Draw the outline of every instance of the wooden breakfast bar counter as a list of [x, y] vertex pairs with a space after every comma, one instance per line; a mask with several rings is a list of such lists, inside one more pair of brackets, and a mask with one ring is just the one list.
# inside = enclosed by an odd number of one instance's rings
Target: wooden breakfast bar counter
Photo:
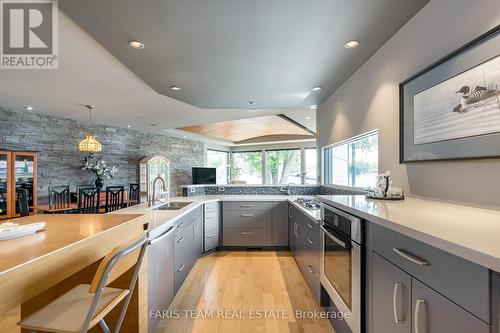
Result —
[[[14, 223], [25, 224], [37, 222], [46, 222], [45, 229], [32, 235], [0, 242], [0, 324], [1, 332], [21, 332], [16, 324], [20, 319], [36, 310], [79, 283], [90, 283], [99, 261], [115, 247], [135, 238], [144, 232], [145, 216], [137, 214], [95, 215], [62, 215], [35, 215], [13, 220]], [[134, 323], [125, 322], [122, 331], [142, 332], [147, 311], [139, 311], [147, 301], [134, 296], [135, 307], [129, 308], [130, 312], [136, 311], [129, 317], [134, 318]], [[112, 283], [120, 283], [120, 279], [126, 275], [132, 261], [125, 260], [122, 264], [117, 266], [108, 280]], [[147, 287], [146, 260], [144, 260], [138, 282], [139, 286], [133, 294], [139, 294]]]

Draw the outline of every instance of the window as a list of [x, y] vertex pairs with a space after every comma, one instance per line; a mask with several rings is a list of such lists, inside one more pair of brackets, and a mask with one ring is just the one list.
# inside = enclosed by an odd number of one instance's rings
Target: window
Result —
[[304, 149], [304, 184], [317, 184], [317, 152], [316, 148], [308, 148]]
[[266, 183], [271, 185], [290, 184], [301, 184], [301, 153], [300, 149], [290, 149], [288, 150], [272, 150], [266, 151]]
[[216, 180], [217, 184], [228, 184], [228, 176], [229, 156], [229, 152], [213, 150], [207, 149], [207, 160], [206, 167], [212, 167], [216, 168]]
[[263, 180], [262, 173], [263, 168], [262, 151], [255, 151], [253, 152], [235, 152], [231, 154], [231, 162], [230, 169], [231, 181], [232, 183], [249, 184], [262, 184]]
[[373, 185], [378, 172], [378, 131], [373, 131], [328, 147], [323, 148], [324, 167], [324, 184], [330, 184], [357, 187], [368, 187]]

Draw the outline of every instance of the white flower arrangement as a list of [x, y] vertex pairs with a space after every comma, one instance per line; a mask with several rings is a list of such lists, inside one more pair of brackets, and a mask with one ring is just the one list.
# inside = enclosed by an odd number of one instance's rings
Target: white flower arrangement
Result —
[[105, 161], [100, 157], [96, 157], [92, 154], [82, 159], [82, 170], [87, 170], [90, 174], [94, 174], [95, 176], [107, 179], [112, 179], [119, 170], [116, 165], [109, 167]]

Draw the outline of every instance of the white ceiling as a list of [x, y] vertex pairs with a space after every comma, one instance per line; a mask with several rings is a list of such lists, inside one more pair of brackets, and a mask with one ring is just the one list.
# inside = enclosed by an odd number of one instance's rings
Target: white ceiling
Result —
[[[59, 14], [59, 70], [0, 70], [0, 106], [19, 110], [26, 106], [32, 106], [36, 112], [78, 120], [88, 120], [88, 112], [84, 105], [91, 104], [95, 106], [93, 121], [103, 125], [111, 125], [125, 128], [130, 124], [133, 129], [184, 136], [184, 133], [164, 130], [231, 119], [241, 119], [268, 114], [285, 114], [315, 131], [315, 112], [311, 110], [294, 110], [270, 109], [255, 111], [244, 109], [202, 109], [176, 100], [158, 93], [145, 83], [63, 13]], [[153, 128], [149, 124], [158, 124]]]
[[[205, 104], [216, 107], [203, 109], [167, 96], [172, 91], [160, 91], [137, 66], [137, 61], [158, 65], [145, 69], [167, 75], [165, 84], [170, 85], [168, 66], [157, 62], [159, 58], [141, 59], [139, 53], [127, 46], [128, 39], [156, 36], [154, 31], [151, 35], [136, 34], [130, 29], [145, 25], [152, 31], [159, 21], [150, 19], [143, 13], [131, 24], [120, 25], [122, 18], [119, 14], [123, 7], [129, 12], [134, 8], [153, 10], [160, 4], [178, 4], [177, 9], [209, 2], [198, 0], [154, 0], [150, 2], [126, 0], [60, 0], [58, 4], [77, 17], [82, 13], [99, 29], [104, 29], [110, 39], [116, 34], [116, 42], [131, 58], [125, 57], [112, 46], [98, 43], [87, 31], [99, 38], [98, 31], [89, 26], [84, 30], [64, 13], [59, 11], [59, 70], [0, 70], [0, 106], [15, 109], [32, 106], [36, 112], [79, 120], [89, 120], [85, 104], [95, 105], [93, 121], [102, 124], [153, 132], [203, 139], [173, 129], [181, 127], [235, 119], [242, 119], [270, 114], [283, 114], [316, 132], [315, 110], [309, 109], [310, 104], [323, 100], [354, 71], [428, 0], [403, 1], [397, 0], [377, 0], [378, 7], [373, 0], [342, 1], [338, 0], [294, 1], [298, 8], [306, 10], [298, 17], [296, 11], [284, 13], [283, 19], [276, 10], [291, 7], [291, 3], [273, 0], [273, 15], [265, 15], [270, 27], [279, 27], [264, 54], [256, 54], [266, 45], [252, 45], [252, 39], [241, 34], [239, 43], [249, 44], [249, 54], [237, 53], [242, 59], [225, 59], [228, 53], [216, 54], [218, 48], [198, 38], [201, 55], [205, 51], [222, 59], [215, 66], [209, 61], [205, 63], [205, 68], [200, 68], [199, 57], [174, 53], [184, 61], [172, 65], [173, 71], [185, 71], [174, 78], [190, 77], [178, 98], [196, 104]], [[250, 61], [257, 55], [260, 60], [273, 59], [274, 66], [263, 65], [262, 71], [257, 71], [257, 67], [245, 67], [242, 61]], [[258, 15], [254, 19], [261, 20], [259, 12], [236, 11], [237, 7], [226, 13], [226, 19], [237, 21], [247, 14]], [[342, 46], [348, 36], [359, 38], [363, 44], [358, 49], [347, 50]], [[357, 33], [340, 34], [330, 22], [350, 24]], [[293, 31], [282, 31], [294, 16], [300, 25], [310, 27], [303, 32], [298, 25]], [[245, 103], [250, 97], [257, 100], [257, 111], [249, 111]], [[107, 18], [100, 12], [101, 4], [117, 10]], [[215, 91], [206, 85], [207, 70], [216, 76], [213, 80]], [[324, 87], [320, 94], [311, 95], [310, 88], [317, 83]], [[177, 43], [163, 55], [159, 52], [156, 56], [166, 58], [183, 43]], [[228, 94], [244, 100], [242, 105], [228, 101]], [[189, 83], [199, 79], [202, 86], [189, 90]], [[253, 76], [245, 72], [240, 76], [234, 73], [239, 70], [256, 71]], [[294, 61], [300, 59], [301, 64], [307, 67], [295, 68]], [[274, 96], [262, 107], [260, 102], [270, 95]], [[258, 0], [260, 9], [267, 13], [262, 1]], [[249, 32], [256, 32], [253, 26], [245, 25]], [[280, 38], [287, 44], [272, 44]], [[146, 39], [147, 48], [138, 52], [147, 50], [153, 45]], [[215, 0], [220, 7], [226, 0]], [[203, 21], [208, 25], [210, 16], [206, 16]], [[243, 5], [249, 1], [233, 0]], [[183, 84], [182, 80], [176, 79], [174, 84]], [[327, 6], [328, 10], [321, 11], [322, 6]], [[232, 63], [224, 68], [216, 67]], [[225, 107], [233, 104], [239, 107]], [[224, 76], [232, 79], [224, 81]], [[347, 12], [348, 16], [338, 15]]]
[[[201, 108], [248, 108], [248, 100], [254, 100], [259, 108], [303, 109], [320, 104], [430, 0], [199, 0], [60, 0], [61, 9], [135, 73], [158, 92]], [[138, 40], [146, 44], [143, 50], [134, 50], [127, 45], [130, 40]], [[349, 50], [344, 47], [345, 42], [356, 38], [361, 43], [358, 48]], [[318, 84], [324, 89], [319, 92], [310, 90]], [[169, 90], [174, 85], [182, 87], [180, 91]]]

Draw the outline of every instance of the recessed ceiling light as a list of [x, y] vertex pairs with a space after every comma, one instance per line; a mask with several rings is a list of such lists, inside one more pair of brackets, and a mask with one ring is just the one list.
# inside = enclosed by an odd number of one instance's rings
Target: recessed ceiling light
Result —
[[152, 127], [157, 127], [158, 125], [159, 124], [155, 124], [153, 123], [149, 125]]
[[316, 86], [311, 89], [314, 91], [319, 91], [323, 88], [320, 86]]
[[182, 89], [178, 86], [171, 86], [170, 89], [176, 91], [178, 91]]
[[311, 117], [306, 117], [306, 120], [311, 120]]
[[254, 105], [257, 103], [255, 101], [251, 100], [250, 99], [247, 103], [250, 105]]
[[317, 109], [317, 105], [312, 105], [311, 104], [310, 109], [315, 110]]
[[132, 41], [129, 42], [129, 46], [135, 49], [142, 49], [144, 48], [144, 44], [141, 42], [132, 40]]
[[183, 137], [185, 140], [186, 136], [186, 135], [184, 135]]
[[127, 128], [131, 128], [132, 126], [131, 125], [127, 125]]
[[33, 107], [29, 106], [28, 106], [25, 107], [26, 110], [31, 110], [29, 111], [33, 110]]
[[356, 40], [354, 40], [347, 42], [345, 45], [345, 47], [349, 49], [357, 47], [360, 43]]

